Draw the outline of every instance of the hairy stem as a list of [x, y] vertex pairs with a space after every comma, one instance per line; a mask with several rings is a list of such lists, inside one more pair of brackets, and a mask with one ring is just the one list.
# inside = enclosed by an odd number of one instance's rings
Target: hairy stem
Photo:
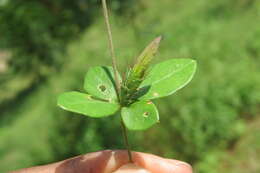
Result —
[[120, 90], [121, 88], [119, 78], [117, 71], [117, 66], [115, 53], [114, 48], [112, 33], [110, 24], [109, 19], [108, 11], [107, 6], [106, 0], [102, 0], [102, 4], [104, 16], [107, 29], [108, 38], [109, 42], [109, 47], [112, 60], [113, 69], [115, 78], [116, 89], [117, 91], [118, 100], [120, 101]]
[[121, 122], [122, 130], [124, 138], [125, 144], [127, 149], [129, 160], [129, 162], [133, 163], [131, 151], [129, 143], [127, 134], [127, 130], [124, 123], [122, 119], [122, 115], [121, 117]]

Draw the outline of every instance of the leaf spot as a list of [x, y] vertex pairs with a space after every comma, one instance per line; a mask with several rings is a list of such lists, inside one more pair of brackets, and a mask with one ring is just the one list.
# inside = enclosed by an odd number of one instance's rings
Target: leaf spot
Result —
[[107, 88], [106, 87], [105, 85], [99, 85], [98, 87], [101, 92], [105, 92]]
[[147, 118], [149, 114], [148, 112], [144, 112], [143, 115], [146, 119]]
[[152, 102], [150, 101], [148, 101], [147, 104], [152, 104]]
[[90, 99], [91, 101], [92, 97], [90, 95], [86, 97], [88, 98], [86, 99]]
[[156, 92], [152, 94], [154, 95], [153, 96], [157, 97], [158, 96], [160, 95]]

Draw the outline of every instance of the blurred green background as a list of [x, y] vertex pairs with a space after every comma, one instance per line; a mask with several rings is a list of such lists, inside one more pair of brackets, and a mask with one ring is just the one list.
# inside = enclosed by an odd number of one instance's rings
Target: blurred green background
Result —
[[[171, 58], [195, 58], [198, 62], [198, 70], [195, 77], [189, 85], [172, 96], [156, 101], [160, 112], [161, 123], [144, 132], [129, 132], [130, 139], [133, 150], [148, 152], [163, 156], [187, 161], [193, 165], [195, 172], [202, 173], [260, 173], [260, 34], [260, 0], [254, 0], [146, 0], [111, 0], [109, 5], [112, 10], [111, 15], [116, 51], [121, 71], [132, 64], [133, 60], [147, 44], [158, 35], [163, 35], [164, 39], [154, 63]], [[57, 95], [65, 91], [76, 90], [83, 91], [83, 80], [86, 72], [91, 65], [111, 65], [102, 13], [99, 0], [25, 0], [0, 0], [0, 157], [0, 172], [41, 164], [53, 162], [84, 153], [105, 149], [123, 149], [124, 145], [118, 117], [114, 116], [102, 119], [93, 119], [64, 111], [56, 106]]]

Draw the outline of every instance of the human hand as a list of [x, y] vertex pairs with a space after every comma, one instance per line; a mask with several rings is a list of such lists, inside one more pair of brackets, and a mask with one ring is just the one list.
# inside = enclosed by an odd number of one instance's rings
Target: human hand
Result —
[[192, 173], [192, 169], [191, 166], [184, 162], [168, 159], [163, 158], [150, 154], [143, 153], [139, 152], [132, 152], [133, 162], [135, 163], [129, 163], [128, 158], [127, 152], [122, 150], [106, 150], [79, 156], [69, 159], [55, 163], [47, 165], [24, 169], [23, 170], [10, 172], [11, 173]]

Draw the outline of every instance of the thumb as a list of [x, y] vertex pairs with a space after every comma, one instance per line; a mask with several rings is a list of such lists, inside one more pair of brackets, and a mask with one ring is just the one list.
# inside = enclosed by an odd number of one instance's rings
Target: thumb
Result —
[[114, 172], [112, 173], [151, 173], [151, 172], [141, 167], [131, 163], [124, 165], [118, 169]]

